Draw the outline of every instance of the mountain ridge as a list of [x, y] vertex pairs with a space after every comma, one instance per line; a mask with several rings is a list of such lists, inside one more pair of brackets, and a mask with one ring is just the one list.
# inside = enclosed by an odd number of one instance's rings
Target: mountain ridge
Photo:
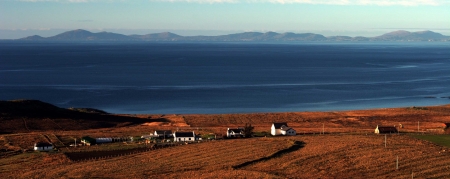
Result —
[[183, 36], [169, 32], [154, 33], [142, 35], [126, 35], [109, 32], [103, 32], [93, 33], [89, 31], [81, 29], [64, 32], [50, 37], [43, 37], [36, 35], [21, 38], [15, 40], [22, 41], [125, 41], [148, 42], [175, 41], [184, 42], [205, 42], [209, 41], [214, 42], [251, 42], [292, 41], [290, 42], [301, 41], [327, 41], [331, 42], [348, 41], [350, 42], [355, 41], [412, 41], [450, 41], [450, 36], [446, 36], [432, 31], [425, 31], [411, 32], [403, 30], [400, 30], [387, 33], [374, 37], [366, 37], [358, 36], [354, 37], [348, 36], [333, 36], [325, 37], [324, 35], [312, 33], [299, 33], [287, 32], [283, 33], [271, 32], [247, 32], [213, 36], [204, 36], [200, 35], [196, 36]]

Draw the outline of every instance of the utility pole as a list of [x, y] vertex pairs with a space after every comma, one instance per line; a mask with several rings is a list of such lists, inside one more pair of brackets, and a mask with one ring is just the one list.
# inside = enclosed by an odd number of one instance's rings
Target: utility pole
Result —
[[76, 138], [74, 138], [75, 144], [75, 148], [76, 146]]
[[419, 133], [420, 131], [420, 125], [419, 124], [420, 124], [418, 120], [418, 131]]
[[396, 166], [396, 170], [398, 170], [398, 157], [397, 155]]
[[324, 134], [324, 124], [323, 122], [323, 127], [322, 134]]

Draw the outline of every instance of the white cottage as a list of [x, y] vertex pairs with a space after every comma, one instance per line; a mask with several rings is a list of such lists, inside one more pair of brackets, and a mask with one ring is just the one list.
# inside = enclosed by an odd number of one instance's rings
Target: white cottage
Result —
[[34, 150], [37, 151], [48, 151], [53, 150], [53, 145], [49, 143], [43, 142], [37, 142], [39, 143], [35, 143], [34, 146]]
[[234, 138], [238, 137], [236, 138], [242, 137], [240, 138], [244, 137], [244, 129], [241, 128], [233, 129], [228, 128], [227, 131], [227, 138]]
[[296, 135], [296, 131], [292, 128], [288, 127], [287, 123], [273, 123], [271, 129], [271, 134], [275, 136], [276, 135]]
[[176, 142], [182, 142], [182, 141], [186, 142], [195, 141], [196, 139], [196, 137], [194, 131], [190, 132], [178, 132], [178, 131], [173, 133], [175, 143]]

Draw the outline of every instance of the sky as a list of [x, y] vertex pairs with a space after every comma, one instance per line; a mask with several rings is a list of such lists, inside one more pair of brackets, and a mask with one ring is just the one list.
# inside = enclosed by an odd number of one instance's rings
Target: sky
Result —
[[450, 0], [0, 0], [0, 39], [14, 39], [31, 35], [52, 36], [69, 30], [84, 29], [94, 32], [105, 31], [126, 34], [145, 34], [169, 31], [182, 35], [219, 35], [251, 31], [260, 32], [272, 31], [281, 33], [286, 32], [302, 33], [307, 32], [318, 33], [328, 36], [336, 35], [365, 36], [370, 37], [397, 30], [419, 31], [430, 30], [450, 36]]

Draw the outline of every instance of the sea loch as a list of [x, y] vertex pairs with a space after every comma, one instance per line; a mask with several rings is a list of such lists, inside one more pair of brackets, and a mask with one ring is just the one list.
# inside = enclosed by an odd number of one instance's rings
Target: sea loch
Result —
[[258, 43], [54, 43], [0, 42], [0, 100], [25, 99], [36, 99], [51, 103], [60, 107], [84, 107], [97, 108], [113, 113], [181, 113], [186, 114], [275, 112], [298, 111], [326, 111], [394, 107], [401, 107], [450, 104], [450, 43], [290, 43], [280, 44]]

